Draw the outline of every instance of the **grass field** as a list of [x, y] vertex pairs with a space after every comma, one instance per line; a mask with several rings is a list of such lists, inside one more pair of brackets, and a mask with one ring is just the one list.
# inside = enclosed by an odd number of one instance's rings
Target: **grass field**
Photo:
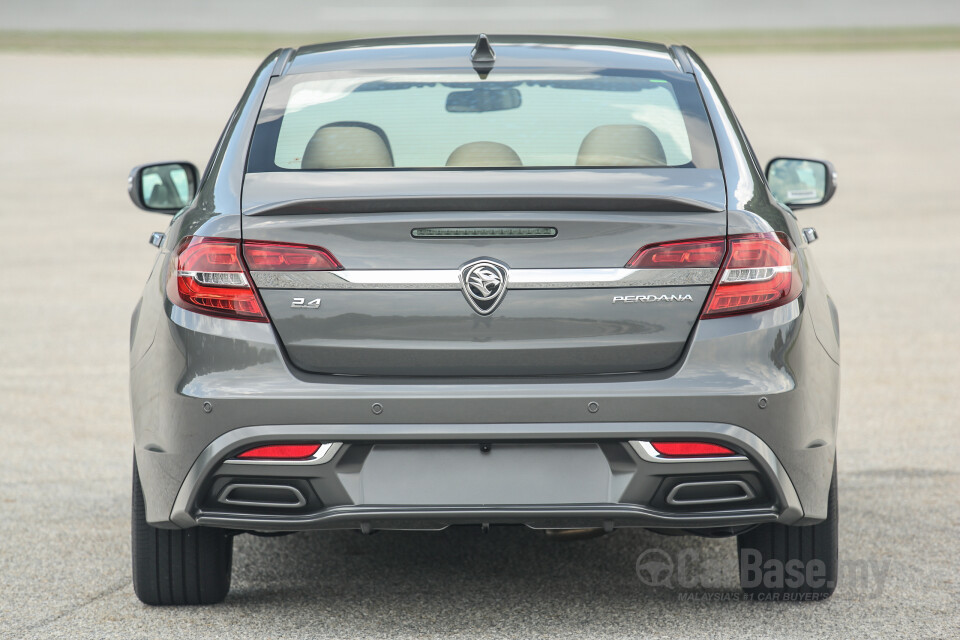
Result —
[[[191, 53], [242, 54], [261, 53], [281, 47], [380, 35], [373, 33], [236, 33], [202, 32], [34, 32], [0, 30], [0, 51], [15, 51], [99, 53]], [[642, 40], [687, 44], [702, 52], [893, 50], [960, 48], [960, 27], [923, 27], [925, 28], [750, 31], [674, 32], [654, 31], [648, 32], [595, 34]]]

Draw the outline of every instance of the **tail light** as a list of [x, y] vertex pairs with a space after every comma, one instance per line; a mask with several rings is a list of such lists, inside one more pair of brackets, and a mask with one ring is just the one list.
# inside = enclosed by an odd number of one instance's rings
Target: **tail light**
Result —
[[784, 305], [796, 299], [801, 294], [802, 282], [796, 269], [796, 257], [789, 240], [783, 232], [734, 235], [728, 239], [729, 247], [720, 278], [716, 282], [702, 314], [702, 318], [712, 318], [754, 312]]
[[724, 446], [706, 442], [692, 441], [654, 441], [649, 443], [659, 455], [666, 458], [673, 457], [681, 458], [704, 457], [721, 457], [734, 456], [738, 455], [736, 452]]
[[323, 248], [304, 245], [248, 241], [241, 243], [238, 239], [188, 236], [179, 244], [167, 284], [167, 294], [172, 303], [186, 309], [213, 316], [256, 322], [268, 321], [243, 259], [256, 271], [283, 271], [334, 270], [343, 268], [339, 262]]
[[646, 246], [640, 249], [625, 266], [629, 268], [715, 268], [720, 266], [723, 258], [726, 246], [725, 238], [719, 237], [664, 243]]
[[801, 292], [802, 283], [796, 268], [796, 256], [786, 235], [779, 232], [760, 233], [697, 239], [649, 245], [640, 249], [626, 264], [625, 268], [714, 268], [722, 266], [721, 274], [711, 291], [701, 317], [712, 318], [755, 312], [780, 306], [795, 300]]
[[258, 322], [268, 322], [259, 300], [249, 281], [248, 275], [239, 256], [239, 241], [235, 239], [195, 237], [186, 237], [177, 248], [176, 268], [171, 270], [167, 291], [169, 299], [176, 305], [186, 309], [209, 315]]
[[250, 271], [316, 271], [339, 270], [344, 267], [327, 251], [321, 247], [295, 244], [254, 241], [243, 241], [243, 256]]

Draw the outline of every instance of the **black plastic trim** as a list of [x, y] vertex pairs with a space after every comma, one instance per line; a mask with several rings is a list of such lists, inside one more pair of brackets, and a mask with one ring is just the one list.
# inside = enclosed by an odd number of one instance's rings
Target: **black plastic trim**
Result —
[[688, 55], [686, 47], [679, 45], [670, 45], [668, 49], [676, 61], [681, 71], [688, 74], [694, 74], [693, 66]]
[[284, 75], [289, 66], [296, 54], [297, 50], [293, 48], [283, 48], [279, 53], [270, 77], [278, 77]]
[[503, 524], [522, 524], [534, 529], [596, 527], [613, 528], [628, 527], [703, 528], [757, 524], [778, 521], [778, 512], [774, 507], [703, 512], [670, 513], [637, 505], [613, 504], [609, 505], [503, 506], [492, 507], [476, 506], [451, 506], [421, 507], [352, 505], [331, 507], [320, 512], [298, 516], [240, 516], [212, 511], [200, 511], [195, 521], [202, 526], [269, 531], [283, 531], [329, 529], [390, 529], [441, 530], [451, 525], [492, 523]]

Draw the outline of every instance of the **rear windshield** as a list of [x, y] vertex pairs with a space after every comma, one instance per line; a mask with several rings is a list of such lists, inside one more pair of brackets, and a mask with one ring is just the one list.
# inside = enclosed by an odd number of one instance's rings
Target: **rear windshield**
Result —
[[607, 69], [589, 72], [495, 72], [482, 81], [474, 71], [416, 71], [393, 73], [324, 73], [293, 75], [272, 80], [254, 134], [247, 170], [251, 172], [345, 170], [506, 168], [651, 167], [715, 168], [719, 167], [714, 140], [696, 82], [687, 74]]

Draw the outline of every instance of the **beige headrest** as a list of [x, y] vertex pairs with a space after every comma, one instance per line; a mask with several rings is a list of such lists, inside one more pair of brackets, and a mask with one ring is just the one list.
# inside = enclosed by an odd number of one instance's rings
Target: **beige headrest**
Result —
[[510, 147], [500, 143], [484, 141], [478, 141], [461, 145], [453, 151], [446, 162], [446, 166], [489, 167], [500, 167], [523, 166], [517, 153]]
[[595, 128], [587, 134], [580, 147], [576, 165], [607, 166], [663, 166], [667, 164], [663, 147], [659, 139], [650, 128], [640, 125], [603, 125]]
[[301, 164], [301, 169], [377, 168], [393, 166], [393, 157], [384, 133], [377, 127], [363, 123], [335, 123], [318, 128], [305, 148]]

